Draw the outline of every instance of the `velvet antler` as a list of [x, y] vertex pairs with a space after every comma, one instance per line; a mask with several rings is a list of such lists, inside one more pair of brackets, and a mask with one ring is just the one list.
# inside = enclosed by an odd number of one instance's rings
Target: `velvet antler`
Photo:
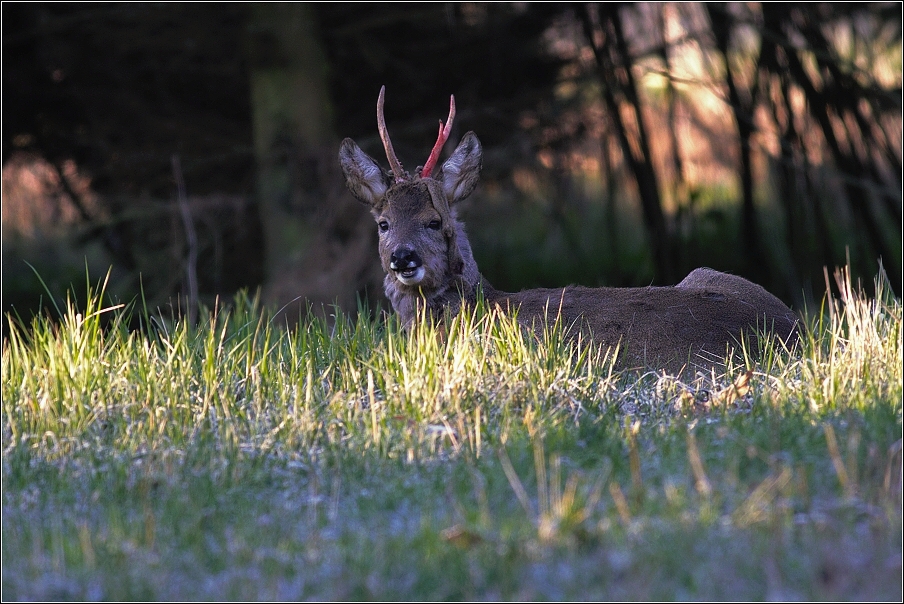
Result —
[[439, 132], [437, 140], [426, 163], [420, 173], [421, 178], [429, 177], [436, 164], [443, 147], [447, 140], [451, 132], [452, 125], [455, 115], [455, 104], [454, 95], [450, 95], [450, 109], [448, 118], [445, 127], [440, 119], [439, 125]]

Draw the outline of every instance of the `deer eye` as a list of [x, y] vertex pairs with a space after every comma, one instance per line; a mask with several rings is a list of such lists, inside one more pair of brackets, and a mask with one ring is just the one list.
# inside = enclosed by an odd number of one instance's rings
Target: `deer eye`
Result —
[[440, 220], [432, 220], [426, 225], [428, 229], [434, 230], [438, 230], [441, 228], [442, 224]]
[[378, 227], [380, 232], [384, 232], [388, 231], [389, 227], [389, 223], [384, 220], [382, 220], [378, 222]]

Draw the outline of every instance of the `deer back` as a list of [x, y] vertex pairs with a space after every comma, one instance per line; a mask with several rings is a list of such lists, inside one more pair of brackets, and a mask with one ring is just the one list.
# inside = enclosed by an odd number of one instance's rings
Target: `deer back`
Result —
[[712, 281], [705, 285], [693, 286], [622, 288], [589, 288], [576, 286], [554, 289], [534, 289], [511, 294], [498, 293], [493, 302], [507, 309], [517, 309], [519, 322], [534, 329], [557, 320], [562, 322], [571, 335], [582, 333], [590, 335], [593, 343], [605, 347], [620, 347], [620, 367], [666, 369], [676, 372], [721, 365], [732, 350], [736, 353], [743, 349], [758, 354], [758, 333], [773, 333], [789, 344], [796, 338], [797, 317], [784, 304], [761, 287], [741, 278], [708, 269], [696, 269], [688, 278], [703, 270]]

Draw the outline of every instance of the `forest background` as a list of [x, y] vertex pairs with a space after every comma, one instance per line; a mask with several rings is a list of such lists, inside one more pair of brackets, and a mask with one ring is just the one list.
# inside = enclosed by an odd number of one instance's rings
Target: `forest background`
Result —
[[471, 129], [485, 145], [481, 186], [462, 208], [478, 264], [493, 285], [506, 290], [569, 284], [625, 286], [674, 284], [693, 268], [703, 265], [749, 277], [796, 307], [821, 299], [827, 285], [823, 268], [849, 264], [853, 277], [868, 286], [882, 262], [897, 297], [902, 291], [902, 16], [900, 3], [310, 4], [86, 4], [4, 3], [2, 7], [3, 310], [28, 315], [72, 286], [112, 271], [108, 291], [125, 302], [143, 294], [147, 307], [185, 310], [260, 287], [265, 301], [294, 314], [308, 302], [354, 310], [358, 297], [384, 306], [373, 218], [345, 189], [337, 159], [338, 143], [347, 135], [383, 163], [375, 116], [377, 92], [387, 86], [386, 117], [396, 150], [409, 170], [424, 162], [453, 93], [459, 111], [446, 153]]

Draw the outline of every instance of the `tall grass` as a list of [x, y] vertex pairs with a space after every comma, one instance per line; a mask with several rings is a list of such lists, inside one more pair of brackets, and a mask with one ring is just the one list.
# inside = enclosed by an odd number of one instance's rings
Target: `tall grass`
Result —
[[[853, 288], [846, 273], [839, 273], [840, 294], [810, 320], [798, 351], [767, 345], [764, 359], [686, 383], [669, 375], [616, 372], [611, 352], [574, 345], [555, 324], [538, 338], [524, 333], [513, 319], [481, 306], [454, 318], [441, 330], [425, 322], [406, 334], [393, 318], [379, 321], [337, 314], [328, 320], [309, 315], [294, 329], [281, 328], [257, 300], [239, 295], [229, 308], [206, 309], [197, 324], [167, 320], [139, 307], [105, 306], [103, 285], [89, 292], [81, 310], [70, 300], [55, 320], [37, 316], [28, 326], [10, 316], [2, 353], [3, 445], [3, 596], [15, 599], [378, 598], [886, 598], [901, 589], [902, 309], [880, 276], [872, 299]], [[141, 329], [127, 328], [137, 314]]]

